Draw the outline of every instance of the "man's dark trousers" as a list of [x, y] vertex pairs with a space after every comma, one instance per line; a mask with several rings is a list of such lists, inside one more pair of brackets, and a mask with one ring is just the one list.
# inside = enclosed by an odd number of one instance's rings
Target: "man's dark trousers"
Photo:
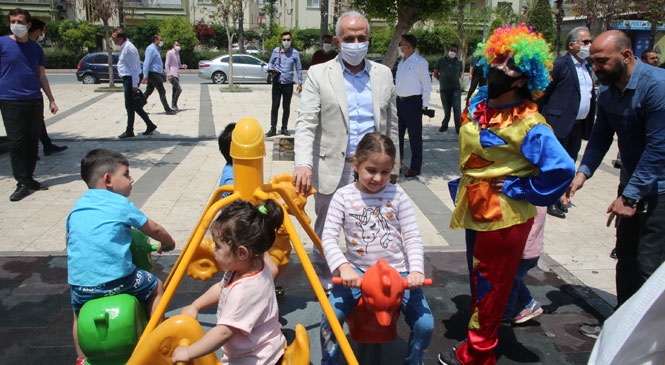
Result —
[[34, 171], [36, 166], [39, 139], [42, 128], [43, 108], [44, 106], [43, 99], [34, 99], [30, 100], [0, 100], [0, 110], [3, 120], [7, 136], [10, 142], [10, 157], [13, 174], [18, 185], [27, 185], [33, 178]]
[[637, 213], [631, 218], [622, 218], [617, 229], [617, 240], [616, 244], [617, 256], [616, 277], [617, 299], [617, 306], [621, 305], [640, 289], [644, 283], [658, 268], [665, 260], [665, 193], [644, 198], [638, 206], [638, 212], [646, 203], [646, 212]]
[[167, 112], [171, 110], [166, 97], [166, 91], [163, 83], [162, 74], [154, 72], [148, 72], [148, 79], [146, 89], [144, 93], [147, 100], [156, 87], [157, 91], [158, 89], [159, 97], [164, 109]]
[[422, 138], [422, 96], [418, 95], [403, 99], [397, 97], [398, 130], [399, 144], [399, 155], [401, 160], [403, 157], [405, 132], [408, 131], [411, 154], [411, 160], [410, 169], [420, 171], [422, 164], [422, 155], [423, 151]]
[[146, 124], [147, 127], [154, 125], [147, 114], [143, 109], [143, 107], [135, 108], [133, 101], [133, 95], [132, 76], [122, 76], [123, 83], [125, 103], [125, 107], [128, 114], [126, 131], [129, 133], [133, 133], [135, 118], [135, 113], [139, 115], [143, 120]]
[[461, 108], [461, 89], [442, 89], [440, 92], [440, 96], [444, 110], [444, 118], [442, 124], [447, 130], [451, 115], [451, 107], [453, 110], [455, 132], [459, 133], [460, 124]]
[[290, 112], [290, 106], [293, 93], [293, 83], [285, 84], [281, 84], [278, 78], [274, 78], [272, 86], [272, 96], [271, 119], [271, 129], [276, 129], [278, 114], [280, 99], [283, 99], [282, 107], [283, 109], [281, 129], [287, 129]]
[[175, 108], [177, 107], [179, 97], [182, 93], [182, 89], [179, 82], [179, 77], [175, 76], [172, 76], [170, 82], [172, 85], [172, 107]]

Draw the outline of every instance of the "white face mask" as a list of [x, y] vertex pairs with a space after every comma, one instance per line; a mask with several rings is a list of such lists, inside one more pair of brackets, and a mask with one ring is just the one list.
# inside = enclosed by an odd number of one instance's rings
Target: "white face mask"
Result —
[[453, 51], [449, 51], [448, 56], [450, 58], [455, 58], [457, 53]]
[[291, 47], [291, 41], [282, 41], [282, 44], [283, 48], [287, 49]]
[[341, 49], [342, 59], [347, 63], [352, 66], [356, 66], [360, 64], [364, 59], [366, 55], [368, 50], [369, 42], [364, 42], [360, 43], [341, 43]]
[[175, 52], [179, 52], [181, 50], [181, 46], [176, 46], [173, 48], [177, 51]]
[[577, 53], [577, 57], [583, 60], [589, 57], [590, 55], [590, 45], [584, 45], [580, 47], [580, 51]]
[[39, 42], [43, 41], [44, 37], [45, 39], [45, 34], [41, 34], [38, 38], [37, 41]]
[[323, 48], [324, 53], [325, 52], [330, 52], [332, 48], [332, 44], [330, 43], [324, 43], [322, 48]]
[[28, 32], [28, 30], [27, 25], [21, 24], [11, 24], [10, 27], [11, 32], [16, 36], [20, 38], [24, 37]]
[[158, 47], [162, 47], [163, 45], [163, 41], [159, 41], [158, 43]]
[[400, 57], [404, 57], [404, 53], [402, 49], [403, 48], [398, 46], [398, 54]]

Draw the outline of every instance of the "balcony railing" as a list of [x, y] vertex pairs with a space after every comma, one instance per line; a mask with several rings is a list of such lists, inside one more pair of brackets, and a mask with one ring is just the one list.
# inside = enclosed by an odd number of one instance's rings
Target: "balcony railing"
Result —
[[137, 1], [124, 1], [124, 5], [127, 7], [144, 8], [182, 8], [182, 0], [139, 0]]

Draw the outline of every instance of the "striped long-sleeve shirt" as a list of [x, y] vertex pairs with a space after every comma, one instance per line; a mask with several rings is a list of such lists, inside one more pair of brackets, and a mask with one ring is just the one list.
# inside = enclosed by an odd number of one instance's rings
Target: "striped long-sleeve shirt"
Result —
[[[384, 190], [378, 193], [370, 194], [360, 192], [353, 183], [337, 190], [331, 201], [322, 236], [322, 245], [327, 263], [333, 272], [342, 264], [348, 262], [353, 266], [365, 271], [380, 258], [384, 258], [394, 268], [400, 272], [417, 272], [424, 273], [424, 248], [411, 203], [403, 189], [395, 185], [388, 183]], [[343, 230], [346, 244], [346, 254], [339, 246], [340, 235]]]

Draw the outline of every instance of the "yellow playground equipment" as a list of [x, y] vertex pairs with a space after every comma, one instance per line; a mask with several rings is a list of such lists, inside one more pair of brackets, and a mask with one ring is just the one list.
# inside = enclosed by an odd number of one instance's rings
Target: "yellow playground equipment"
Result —
[[[230, 153], [234, 160], [234, 185], [222, 185], [212, 195], [196, 226], [164, 283], [164, 294], [155, 312], [145, 328], [133, 353], [127, 364], [143, 365], [148, 364], [171, 364], [171, 355], [176, 346], [195, 341], [203, 336], [203, 330], [196, 319], [179, 314], [159, 324], [179, 284], [186, 273], [197, 280], [209, 280], [218, 270], [214, 257], [214, 245], [210, 239], [203, 238], [216, 215], [223, 207], [238, 199], [255, 202], [271, 198], [281, 203], [285, 213], [283, 224], [269, 254], [277, 265], [280, 273], [288, 262], [292, 244], [306, 275], [339, 343], [348, 365], [358, 365], [357, 360], [319, 280], [289, 215], [293, 215], [317, 247], [321, 248], [320, 240], [314, 231], [304, 210], [307, 196], [313, 194], [313, 189], [305, 195], [296, 194], [290, 174], [278, 175], [264, 185], [263, 162], [265, 151], [263, 132], [257, 120], [252, 117], [244, 117], [238, 121], [233, 132]], [[306, 331], [299, 323], [296, 327], [296, 338], [286, 351], [282, 364], [294, 365], [309, 364], [309, 342]], [[190, 364], [198, 365], [219, 364], [215, 354], [193, 360]], [[224, 192], [231, 192], [229, 196], [219, 199]]]

